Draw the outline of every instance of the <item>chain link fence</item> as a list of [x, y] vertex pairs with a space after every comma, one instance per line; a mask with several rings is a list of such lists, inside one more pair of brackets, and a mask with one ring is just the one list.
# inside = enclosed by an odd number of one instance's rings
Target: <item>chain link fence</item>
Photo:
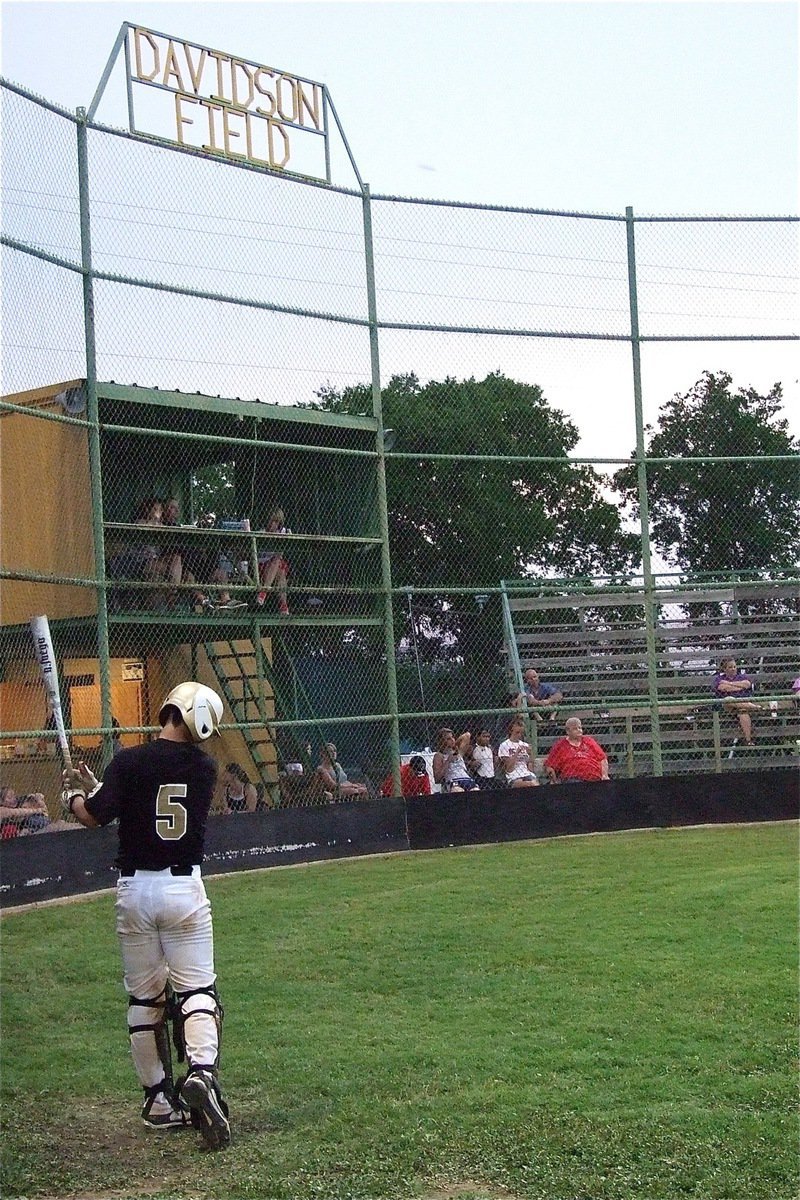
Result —
[[[186, 677], [210, 683], [227, 701], [217, 808], [317, 804], [397, 790], [400, 763], [420, 752], [430, 767], [441, 729], [486, 733], [495, 753], [513, 716], [522, 714], [537, 775], [569, 715], [605, 746], [616, 776], [786, 765], [797, 757], [799, 478], [797, 467], [797, 224], [792, 218], [680, 218], [544, 212], [418, 201], [344, 190], [177, 150], [84, 120], [4, 82], [3, 198], [2, 605], [0, 673], [2, 784], [19, 795], [42, 792], [56, 818], [60, 763], [27, 624], [37, 612], [50, 617], [72, 747], [99, 770], [117, 750], [152, 736], [164, 694]], [[711, 691], [723, 657], [733, 657], [756, 685], [750, 724]], [[561, 698], [544, 709], [524, 694], [532, 669]]]

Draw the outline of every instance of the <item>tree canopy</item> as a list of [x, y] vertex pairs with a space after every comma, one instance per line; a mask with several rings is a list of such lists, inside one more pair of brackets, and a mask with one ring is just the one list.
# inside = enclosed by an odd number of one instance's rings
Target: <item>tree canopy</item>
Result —
[[[610, 482], [589, 466], [568, 461], [580, 437], [578, 429], [566, 415], [549, 404], [538, 386], [517, 382], [497, 372], [481, 380], [448, 378], [422, 384], [414, 374], [393, 376], [382, 392], [383, 421], [396, 432], [395, 453], [412, 457], [389, 457], [386, 466], [388, 516], [393, 586], [439, 588], [438, 594], [414, 597], [412, 616], [410, 598], [395, 605], [396, 625], [424, 659], [441, 666], [447, 660], [460, 662], [459, 691], [462, 706], [472, 707], [506, 702], [501, 664], [502, 628], [499, 600], [447, 594], [451, 587], [496, 588], [503, 579], [609, 574], [622, 578], [640, 559], [639, 538], [623, 530], [619, 509], [610, 497]], [[340, 413], [358, 414], [372, 410], [371, 390], [364, 385], [341, 390], [321, 389], [317, 407]], [[553, 457], [553, 463], [531, 463], [508, 461], [517, 456]], [[466, 456], [458, 461], [421, 458], [415, 454], [449, 454]], [[441, 701], [439, 675], [429, 681], [430, 699]], [[498, 457], [496, 461], [477, 461], [476, 456]]]
[[[553, 456], [554, 463], [457, 461], [398, 458], [387, 461], [387, 488], [393, 582], [396, 586], [496, 586], [502, 578], [625, 573], [639, 558], [638, 537], [624, 532], [618, 508], [602, 491], [608, 481], [589, 466], [570, 463], [567, 457], [579, 440], [579, 430], [566, 415], [549, 404], [538, 386], [517, 382], [497, 372], [481, 380], [447, 378], [422, 385], [414, 374], [393, 376], [382, 392], [384, 426], [396, 430], [396, 452], [499, 456]], [[366, 384], [344, 389], [322, 388], [316, 407], [340, 413], [371, 412], [371, 394]]]
[[[705, 372], [685, 395], [676, 395], [661, 408], [656, 428], [648, 427], [647, 458], [737, 456], [745, 461], [716, 463], [683, 462], [647, 464], [648, 497], [653, 541], [666, 560], [684, 570], [696, 572], [738, 571], [776, 572], [797, 563], [800, 546], [800, 473], [797, 461], [762, 461], [765, 455], [796, 455], [800, 447], [781, 414], [782, 392], [778, 383], [764, 396], [750, 387], [734, 390], [730, 374]], [[636, 467], [632, 465], [617, 472], [613, 480], [632, 512], [638, 516]]]

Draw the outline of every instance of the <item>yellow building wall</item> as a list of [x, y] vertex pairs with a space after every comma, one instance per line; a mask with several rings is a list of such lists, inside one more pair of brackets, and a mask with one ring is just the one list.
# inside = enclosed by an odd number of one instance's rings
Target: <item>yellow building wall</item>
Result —
[[[19, 794], [40, 790], [46, 797], [51, 816], [58, 816], [61, 764], [54, 734], [45, 739], [18, 738], [15, 732], [44, 728], [47, 718], [47, 703], [39, 670], [31, 655], [27, 661], [7, 663], [5, 679], [0, 684], [0, 784], [14, 786]], [[100, 727], [101, 723], [99, 664], [97, 658], [67, 658], [62, 661], [60, 682], [64, 699], [69, 701], [72, 729]], [[145, 708], [145, 685], [148, 663], [113, 657], [109, 662], [112, 712], [121, 727], [142, 725]], [[70, 745], [75, 759], [86, 757], [93, 769], [100, 767], [101, 736], [96, 734], [70, 735]], [[121, 735], [122, 746], [133, 746], [147, 739], [147, 735], [130, 733]], [[94, 682], [75, 684], [70, 682], [75, 677], [92, 678]]]
[[[31, 653], [27, 661], [9, 662], [6, 666], [5, 677], [0, 684], [0, 748], [5, 747], [7, 752], [0, 755], [0, 761], [13, 757], [33, 755], [41, 748], [37, 739], [17, 740], [16, 731], [43, 729], [47, 720], [48, 708], [40, 673]], [[97, 658], [66, 658], [61, 661], [60, 680], [63, 701], [69, 704], [72, 729], [93, 729], [101, 726], [101, 710], [99, 664]], [[121, 658], [111, 658], [109, 665], [112, 714], [122, 728], [145, 724], [145, 681], [149, 663]], [[78, 749], [98, 749], [101, 743], [101, 734], [76, 734], [70, 738], [71, 745]], [[133, 746], [144, 740], [143, 735], [131, 733], [121, 735], [122, 746]], [[91, 682], [71, 683], [76, 675]]]
[[[112, 715], [121, 727], [142, 725], [144, 721], [144, 683], [147, 667], [145, 662], [111, 658], [109, 664]], [[73, 729], [96, 728], [101, 725], [101, 702], [99, 664], [96, 658], [77, 659], [71, 658], [63, 661], [63, 670], [66, 680], [71, 676], [92, 677], [94, 682], [69, 686], [70, 709]], [[101, 734], [74, 735], [71, 740], [73, 747], [82, 750], [100, 750], [102, 742]], [[146, 735], [130, 733], [119, 735], [124, 748], [139, 744], [146, 739]], [[141, 668], [132, 671], [130, 667]], [[136, 678], [129, 678], [132, 673]]]
[[[53, 400], [53, 387], [37, 392], [3, 397], [13, 403], [30, 405], [32, 416], [6, 412], [0, 413], [0, 551], [4, 569], [93, 578], [94, 572], [87, 428], [35, 418], [36, 410], [63, 414], [63, 408]], [[3, 579], [0, 597], [0, 623], [7, 625], [23, 623], [38, 613], [47, 613], [49, 617], [88, 616], [97, 613], [96, 594], [92, 588]], [[55, 391], [70, 386], [61, 383]]]

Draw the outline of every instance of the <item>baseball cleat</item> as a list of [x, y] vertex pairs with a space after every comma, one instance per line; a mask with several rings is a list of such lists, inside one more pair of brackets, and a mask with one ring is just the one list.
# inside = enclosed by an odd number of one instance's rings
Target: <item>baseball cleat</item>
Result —
[[231, 1139], [230, 1126], [228, 1120], [228, 1108], [216, 1079], [211, 1072], [200, 1069], [189, 1074], [181, 1088], [181, 1098], [190, 1108], [194, 1124], [199, 1128], [203, 1140], [209, 1149], [216, 1150], [223, 1149], [229, 1145]]
[[190, 1122], [187, 1114], [175, 1108], [167, 1108], [161, 1112], [146, 1111], [147, 1105], [142, 1112], [142, 1120], [147, 1128], [157, 1130], [184, 1128], [188, 1127]]

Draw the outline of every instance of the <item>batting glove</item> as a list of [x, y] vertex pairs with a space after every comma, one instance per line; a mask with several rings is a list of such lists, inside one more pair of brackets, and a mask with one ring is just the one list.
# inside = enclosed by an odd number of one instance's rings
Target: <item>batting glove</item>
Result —
[[100, 783], [85, 763], [80, 763], [78, 769], [68, 768], [62, 772], [62, 779], [63, 789], [61, 795], [61, 802], [64, 809], [73, 815], [74, 800], [78, 797], [85, 799], [100, 787]]
[[88, 795], [92, 794], [100, 785], [100, 781], [93, 774], [85, 762], [80, 762], [78, 769], [68, 768], [62, 772], [62, 783], [65, 790], [81, 791]]
[[73, 808], [74, 802], [77, 798], [86, 799], [86, 793], [82, 790], [72, 790], [64, 789], [60, 796], [62, 808], [64, 815], [74, 815]]

